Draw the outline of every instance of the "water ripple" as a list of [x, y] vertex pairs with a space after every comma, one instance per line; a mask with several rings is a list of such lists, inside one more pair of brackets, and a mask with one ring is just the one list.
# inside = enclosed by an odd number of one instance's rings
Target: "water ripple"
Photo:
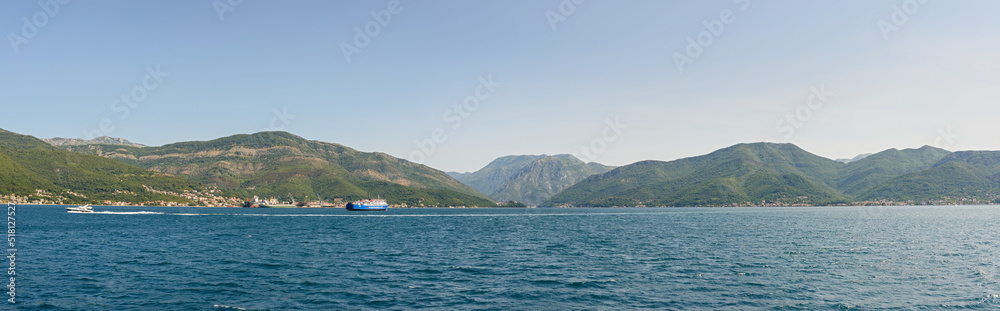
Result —
[[989, 207], [941, 207], [879, 208], [875, 214], [868, 208], [680, 209], [475, 209], [396, 210], [380, 213], [351, 213], [341, 210], [266, 210], [142, 207], [96, 207], [101, 214], [68, 214], [60, 207], [24, 207], [20, 219], [19, 252], [26, 258], [19, 267], [21, 310], [158, 309], [229, 310], [371, 310], [382, 309], [563, 310], [650, 310], [673, 309], [740, 310], [993, 310], [1000, 308], [1000, 243], [1000, 209]]

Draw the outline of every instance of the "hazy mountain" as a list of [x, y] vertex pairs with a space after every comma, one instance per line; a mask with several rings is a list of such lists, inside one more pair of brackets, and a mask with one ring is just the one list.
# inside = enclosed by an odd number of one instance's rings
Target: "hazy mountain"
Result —
[[188, 199], [175, 195], [160, 193], [167, 192], [179, 193], [188, 190], [201, 190], [200, 185], [185, 179], [141, 168], [100, 157], [61, 150], [33, 137], [0, 130], [0, 195], [30, 196], [34, 199], [48, 198], [71, 203], [98, 203], [104, 200], [132, 202], [151, 202], [160, 200], [183, 203], [192, 203]]
[[87, 140], [75, 138], [62, 138], [58, 137], [52, 138], [42, 138], [41, 140], [53, 146], [69, 146], [90, 145], [97, 144], [118, 145], [138, 147], [147, 147], [144, 145], [132, 142], [122, 138], [105, 136], [101, 136], [90, 140]]
[[837, 159], [834, 161], [840, 162], [846, 164], [860, 160], [868, 157], [872, 155], [874, 155], [870, 153], [866, 153], [868, 154], [862, 154], [855, 157], [851, 159]]
[[471, 174], [471, 172], [462, 173], [456, 172], [446, 172], [446, 174], [453, 178], [457, 180], [461, 180], [465, 176]]
[[791, 204], [826, 204], [842, 202], [846, 199], [832, 185], [844, 164], [809, 153], [791, 144], [754, 143], [738, 145], [716, 151], [707, 155], [668, 162], [656, 161], [645, 161], [621, 167], [604, 174], [592, 176], [554, 196], [545, 205], [560, 206], [691, 206], [759, 203], [763, 201]]
[[65, 146], [69, 150], [93, 154], [157, 171], [187, 177], [194, 181], [217, 186], [231, 195], [245, 197], [255, 195], [287, 198], [290, 194], [298, 200], [322, 198], [327, 199], [339, 198], [349, 200], [379, 196], [389, 199], [390, 203], [406, 203], [412, 206], [494, 206], [489, 198], [440, 171], [381, 153], [365, 153], [338, 144], [307, 140], [285, 132], [263, 132], [250, 135], [236, 135], [210, 141], [184, 142], [157, 147], [136, 147], [103, 145]]
[[528, 205], [537, 205], [543, 203], [557, 193], [589, 176], [606, 172], [613, 168], [596, 163], [586, 163], [568, 154], [554, 156], [540, 155], [525, 155], [500, 157], [478, 171], [469, 173], [448, 173], [453, 177], [498, 201], [515, 201], [524, 203]]
[[519, 170], [533, 161], [546, 157], [543, 155], [518, 155], [516, 156], [508, 156], [499, 158], [493, 161], [483, 168], [475, 172], [461, 173], [448, 173], [450, 176], [488, 196], [496, 191]]

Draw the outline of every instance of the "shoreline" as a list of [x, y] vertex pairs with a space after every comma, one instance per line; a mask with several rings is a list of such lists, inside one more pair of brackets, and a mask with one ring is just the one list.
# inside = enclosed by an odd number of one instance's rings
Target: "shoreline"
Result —
[[[939, 205], [927, 204], [923, 205], [913, 204], [860, 205], [812, 205], [808, 206], [788, 205], [783, 206], [779, 205], [771, 206], [686, 206], [682, 207], [668, 206], [646, 206], [628, 207], [624, 206], [602, 207], [473, 207], [466, 206], [454, 207], [391, 207], [388, 209], [545, 209], [592, 208], [621, 208], [644, 209], [683, 208], [762, 208], [785, 207], [897, 207], [945, 207], [952, 206], [956, 207], [965, 206], [1000, 206], [998, 203], [987, 203], [985, 204], [947, 204]], [[251, 209], [258, 210], [284, 210], [307, 209], [343, 209], [346, 207], [304, 207], [282, 208], [259, 208], [232, 206], [168, 206], [146, 205], [101, 205], [90, 204], [91, 206], [108, 207], [122, 207], [133, 208], [142, 207], [211, 208]], [[22, 203], [0, 202], [0, 204], [9, 205], [11, 204], [25, 206], [78, 206], [81, 204], [42, 204]]]

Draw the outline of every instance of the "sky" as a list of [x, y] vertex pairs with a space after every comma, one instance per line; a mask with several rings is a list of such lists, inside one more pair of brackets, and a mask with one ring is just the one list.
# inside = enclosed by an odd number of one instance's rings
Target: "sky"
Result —
[[382, 152], [446, 171], [475, 171], [500, 156], [526, 154], [573, 154], [585, 161], [624, 166], [642, 160], [671, 160], [700, 155], [736, 144], [762, 141], [792, 143], [818, 155], [834, 159], [893, 148], [916, 148], [927, 145], [953, 150], [998, 150], [1000, 71], [1000, 1], [741, 1], [599, 1], [595, 0], [429, 1], [270, 1], [246, 0], [106, 1], [4, 1], [0, 6], [0, 31], [7, 39], [0, 47], [0, 128], [41, 138], [113, 136], [152, 146], [274, 130], [287, 131], [308, 139], [337, 143], [366, 152]]

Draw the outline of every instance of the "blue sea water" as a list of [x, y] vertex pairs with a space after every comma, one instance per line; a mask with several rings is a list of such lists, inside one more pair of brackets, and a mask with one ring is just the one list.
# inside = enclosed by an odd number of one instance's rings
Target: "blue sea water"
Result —
[[386, 212], [349, 212], [342, 209], [266, 209], [130, 207], [95, 207], [99, 214], [69, 214], [60, 206], [18, 206], [17, 310], [356, 310], [377, 309], [522, 310], [673, 310], [998, 310], [1000, 301], [1000, 207], [852, 207], [611, 209], [393, 209]]

